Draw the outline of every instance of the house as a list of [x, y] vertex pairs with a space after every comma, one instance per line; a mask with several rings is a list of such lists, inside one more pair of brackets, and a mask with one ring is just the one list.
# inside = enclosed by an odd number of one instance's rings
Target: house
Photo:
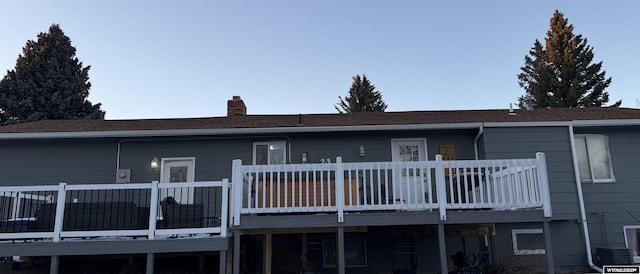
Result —
[[466, 269], [555, 272], [596, 269], [605, 264], [640, 264], [640, 109], [615, 108], [433, 111], [339, 114], [249, 115], [240, 96], [228, 101], [227, 117], [179, 119], [41, 121], [0, 127], [0, 256], [19, 256], [37, 266], [39, 261], [52, 273], [71, 273], [71, 269], [159, 273], [166, 271], [226, 273], [444, 273]]

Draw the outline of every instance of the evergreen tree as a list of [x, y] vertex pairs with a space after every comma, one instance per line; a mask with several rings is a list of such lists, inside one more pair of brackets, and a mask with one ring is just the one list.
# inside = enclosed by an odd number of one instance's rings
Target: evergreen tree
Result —
[[39, 33], [37, 41], [27, 41], [22, 53], [18, 57], [14, 71], [10, 69], [0, 82], [0, 125], [48, 119], [104, 119], [104, 112], [100, 108], [101, 104], [93, 104], [87, 99], [91, 85], [88, 74], [90, 66], [84, 67], [75, 55], [76, 49], [71, 45], [71, 41], [63, 32], [57, 24], [52, 24], [47, 33]]
[[[611, 78], [606, 78], [605, 73], [602, 69], [602, 62], [592, 63], [594, 56], [592, 47], [587, 44], [587, 39], [573, 33], [573, 25], [569, 25], [563, 14], [556, 10], [550, 21], [550, 28], [547, 32], [544, 46], [537, 39], [525, 60], [525, 65], [521, 68], [522, 72], [518, 76], [519, 85], [525, 89], [525, 95], [518, 98], [521, 108], [529, 101], [537, 108], [550, 107], [600, 107], [609, 101], [609, 94], [604, 90], [611, 84]], [[622, 101], [617, 101], [614, 106], [619, 106]]]
[[386, 103], [382, 100], [382, 96], [379, 91], [375, 90], [375, 86], [371, 84], [364, 74], [361, 78], [359, 74], [353, 77], [353, 82], [348, 94], [345, 98], [339, 97], [339, 103], [335, 105], [335, 109], [340, 113], [365, 112], [384, 112], [387, 107]]

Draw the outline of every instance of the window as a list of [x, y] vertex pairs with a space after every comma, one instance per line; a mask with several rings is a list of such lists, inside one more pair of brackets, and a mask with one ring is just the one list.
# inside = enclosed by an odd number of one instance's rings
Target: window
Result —
[[282, 141], [277, 141], [275, 142], [255, 142], [253, 145], [253, 163], [256, 165], [281, 164], [286, 164], [286, 142]]
[[576, 154], [578, 159], [579, 173], [582, 182], [592, 182], [596, 183], [607, 182], [613, 182], [614, 180], [608, 144], [608, 137], [601, 135], [576, 135], [575, 138]]
[[545, 254], [544, 240], [543, 235], [543, 229], [513, 229], [512, 232], [513, 250], [515, 255]]
[[420, 150], [419, 145], [399, 145], [400, 160], [404, 161], [420, 161]]
[[624, 235], [627, 249], [629, 248], [633, 257], [633, 263], [640, 263], [640, 225], [633, 225], [629, 226], [623, 226], [624, 231]]
[[[420, 161], [419, 157], [420, 153], [419, 146], [415, 145], [400, 145], [399, 148], [400, 157], [401, 161]], [[416, 177], [420, 175], [419, 169], [414, 171], [414, 169], [403, 169], [402, 171], [402, 175], [405, 176], [414, 176], [414, 172]]]

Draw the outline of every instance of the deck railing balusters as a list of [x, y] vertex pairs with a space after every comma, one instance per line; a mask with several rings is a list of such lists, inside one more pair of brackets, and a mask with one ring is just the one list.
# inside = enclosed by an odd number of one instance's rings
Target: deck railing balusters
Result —
[[[345, 211], [417, 209], [432, 209], [440, 207], [455, 209], [491, 208], [514, 209], [528, 207], [538, 207], [542, 205], [541, 184], [537, 169], [538, 162], [534, 158], [520, 160], [468, 160], [438, 161], [408, 162], [386, 162], [342, 163], [343, 173], [336, 172], [338, 163], [273, 165], [267, 167], [249, 166], [241, 166], [245, 174], [261, 171], [263, 180], [256, 180], [256, 187], [270, 190], [257, 192], [262, 197], [261, 202], [240, 210], [246, 213], [257, 213], [316, 212], [320, 211], [329, 212], [336, 210], [338, 195], [343, 195]], [[336, 186], [337, 177], [343, 177], [344, 187]], [[267, 183], [258, 187], [260, 181]]]

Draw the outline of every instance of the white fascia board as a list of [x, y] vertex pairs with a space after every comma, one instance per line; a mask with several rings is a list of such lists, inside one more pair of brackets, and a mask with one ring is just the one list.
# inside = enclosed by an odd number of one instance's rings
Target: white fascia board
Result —
[[490, 122], [484, 123], [484, 127], [564, 127], [572, 125], [575, 127], [596, 127], [619, 126], [635, 126], [640, 125], [640, 119], [618, 119], [616, 120], [584, 120], [562, 121], [531, 122]]
[[484, 127], [486, 128], [495, 127], [544, 127], [565, 126], [569, 126], [571, 123], [571, 121], [547, 121], [545, 122], [490, 122], [484, 123]]
[[588, 120], [577, 120], [572, 122], [573, 127], [583, 127], [606, 126], [636, 126], [640, 125], [640, 119], [632, 119], [624, 120], [620, 119], [622, 120], [594, 120], [596, 121]]
[[564, 121], [529, 122], [489, 122], [429, 124], [383, 125], [343, 126], [301, 127], [244, 128], [198, 129], [156, 130], [101, 131], [71, 132], [48, 132], [26, 133], [0, 133], [0, 140], [23, 139], [46, 139], [83, 138], [101, 138], [146, 137], [188, 136], [211, 135], [240, 135], [271, 134], [307, 133], [326, 132], [347, 132], [370, 131], [415, 130], [460, 129], [471, 129], [483, 127], [554, 127], [554, 126], [563, 127], [572, 125], [576, 127], [613, 126], [635, 126], [640, 125], [640, 119], [618, 120], [586, 120]]
[[376, 125], [354, 126], [337, 126], [315, 127], [283, 127], [261, 128], [234, 128], [212, 129], [190, 129], [168, 130], [140, 130], [118, 131], [98, 131], [76, 132], [49, 132], [27, 133], [0, 133], [0, 140], [21, 139], [46, 139], [83, 138], [109, 138], [132, 137], [156, 137], [179, 136], [219, 135], [272, 134], [307, 133], [326, 132], [346, 132], [369, 131], [411, 130], [450, 129], [466, 129], [479, 128], [483, 123], [449, 123], [447, 124], [420, 124], [398, 125]]

